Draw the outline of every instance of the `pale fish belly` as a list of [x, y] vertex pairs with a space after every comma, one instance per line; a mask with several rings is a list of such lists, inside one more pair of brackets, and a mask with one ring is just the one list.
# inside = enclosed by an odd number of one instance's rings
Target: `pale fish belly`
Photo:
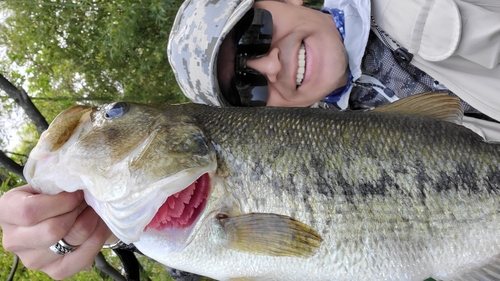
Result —
[[[394, 139], [380, 141], [370, 140], [370, 146], [363, 142], [362, 136], [343, 144], [338, 138], [325, 141], [328, 147], [322, 147], [321, 137], [316, 141], [308, 140], [286, 149], [267, 149], [267, 142], [257, 148], [254, 143], [251, 149], [235, 145], [215, 145], [219, 158], [224, 160], [220, 168], [223, 176], [214, 196], [220, 198], [211, 209], [235, 215], [250, 213], [273, 213], [289, 216], [308, 225], [322, 236], [323, 242], [317, 254], [309, 258], [273, 257], [230, 251], [220, 245], [220, 236], [208, 226], [189, 246], [192, 251], [188, 256], [198, 256], [203, 268], [223, 280], [229, 277], [248, 276], [258, 279], [293, 280], [422, 280], [432, 277], [445, 280], [453, 280], [471, 270], [487, 264], [500, 253], [498, 205], [497, 147], [467, 139], [457, 148], [456, 139], [450, 135], [449, 142], [428, 147], [430, 141], [418, 135], [398, 136], [387, 133]], [[401, 147], [399, 138], [406, 138], [399, 153], [391, 149], [390, 141]], [[239, 141], [252, 136], [243, 136], [227, 139]], [[315, 155], [315, 146], [327, 150]], [[198, 264], [185, 270], [199, 270]], [[188, 258], [179, 267], [190, 263]], [[210, 255], [209, 259], [203, 259], [202, 255]], [[294, 135], [300, 139], [300, 132]], [[471, 147], [477, 151], [470, 152]]]
[[[187, 271], [206, 275], [221, 280], [243, 276], [263, 280], [332, 280], [423, 280], [432, 276], [437, 279], [452, 280], [473, 268], [486, 263], [500, 252], [498, 205], [496, 197], [488, 193], [471, 194], [465, 191], [440, 192], [430, 187], [424, 190], [425, 196], [408, 196], [409, 192], [387, 187], [385, 194], [357, 194], [346, 186], [336, 185], [327, 190], [320, 188], [321, 184], [309, 181], [322, 175], [304, 177], [302, 172], [288, 168], [277, 169], [278, 161], [274, 170], [261, 168], [253, 161], [241, 161], [234, 157], [230, 162], [237, 172], [232, 176], [214, 180], [213, 195], [207, 207], [207, 218], [212, 217], [204, 222], [191, 242], [182, 252], [165, 254], [157, 244], [153, 248], [141, 249], [141, 244], [161, 243], [153, 238], [149, 242], [146, 237], [137, 245], [144, 253], [173, 267]], [[213, 218], [217, 211], [234, 215], [250, 213], [271, 213], [287, 215], [308, 225], [322, 236], [323, 242], [317, 254], [309, 258], [273, 257], [229, 250], [223, 243], [217, 221]], [[414, 177], [410, 176], [395, 178], [400, 185]], [[283, 176], [288, 179], [275, 180]], [[318, 171], [310, 171], [313, 175]]]
[[[493, 234], [498, 233], [498, 218], [491, 219], [485, 218], [476, 220], [466, 219], [457, 227], [455, 220], [437, 219], [433, 222], [401, 221], [395, 227], [393, 222], [382, 223], [383, 218], [363, 218], [357, 213], [344, 213], [340, 210], [336, 215], [331, 217], [336, 223], [323, 223], [324, 227], [320, 230], [324, 241], [318, 253], [309, 259], [286, 257], [270, 257], [228, 250], [221, 242], [216, 223], [207, 222], [194, 239], [181, 253], [168, 253], [166, 257], [159, 242], [150, 252], [144, 251], [150, 257], [164, 256], [167, 264], [186, 271], [206, 274], [221, 281], [234, 277], [244, 276], [263, 280], [423, 280], [431, 276], [437, 279], [451, 280], [479, 264], [488, 262], [485, 258], [499, 252], [500, 240]], [[249, 211], [262, 212], [276, 212], [281, 210], [270, 208], [245, 206]], [[296, 211], [297, 219], [305, 221], [309, 216], [300, 211]], [[463, 208], [463, 214], [467, 217], [472, 208]], [[141, 243], [147, 244], [148, 240], [143, 239]], [[388, 203], [379, 200], [380, 205]], [[289, 205], [293, 209], [293, 203], [282, 205]], [[317, 226], [323, 224], [316, 221]], [[363, 211], [361, 205], [359, 212]]]

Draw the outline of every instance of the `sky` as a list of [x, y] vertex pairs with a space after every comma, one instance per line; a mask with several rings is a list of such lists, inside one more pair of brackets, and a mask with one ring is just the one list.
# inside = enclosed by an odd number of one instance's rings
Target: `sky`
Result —
[[[0, 99], [0, 137], [6, 146], [7, 147], [0, 147], [0, 149], [4, 149], [7, 151], [13, 151], [16, 146], [20, 144], [21, 140], [18, 130], [26, 123], [23, 110], [15, 105], [15, 109], [10, 112], [10, 114], [5, 114], [6, 111], [4, 107], [5, 100]], [[0, 2], [0, 24], [3, 24], [9, 13], [4, 10], [2, 10]], [[0, 60], [4, 59], [6, 55], [6, 46], [0, 46]], [[0, 96], [7, 96], [7, 94], [0, 90]], [[9, 103], [11, 102], [9, 99]]]
[[[19, 135], [19, 129], [26, 123], [23, 112], [20, 108], [14, 110], [9, 114], [4, 116], [4, 114], [0, 115], [0, 136], [2, 140], [6, 145], [6, 147], [1, 147], [8, 151], [13, 151], [16, 146], [20, 144], [21, 138]], [[5, 112], [3, 105], [1, 100], [0, 105], [0, 111]]]

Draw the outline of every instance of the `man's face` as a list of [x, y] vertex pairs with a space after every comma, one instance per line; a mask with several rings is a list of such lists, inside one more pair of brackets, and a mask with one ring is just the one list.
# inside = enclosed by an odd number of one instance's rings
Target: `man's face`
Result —
[[[348, 75], [348, 60], [341, 36], [336, 27], [331, 15], [296, 4], [273, 1], [261, 1], [255, 3], [253, 7], [267, 10], [272, 14], [273, 22], [273, 36], [270, 50], [267, 54], [257, 59], [247, 60], [247, 67], [254, 69], [266, 77], [268, 82], [269, 96], [267, 106], [309, 106], [317, 102], [336, 89], [346, 84]], [[218, 75], [221, 87], [227, 84], [234, 69], [234, 57], [224, 59], [224, 55], [232, 52], [225, 52], [228, 44], [223, 44], [220, 54]], [[305, 57], [298, 54], [305, 52]], [[224, 60], [227, 64], [223, 65]]]

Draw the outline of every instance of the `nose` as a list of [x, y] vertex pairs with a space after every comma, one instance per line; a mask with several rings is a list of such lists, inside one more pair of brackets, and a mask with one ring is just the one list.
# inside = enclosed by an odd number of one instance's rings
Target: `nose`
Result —
[[273, 48], [265, 55], [255, 59], [251, 59], [247, 60], [247, 67], [251, 68], [266, 76], [269, 82], [276, 82], [278, 75], [282, 68], [281, 63], [279, 59], [279, 48]]

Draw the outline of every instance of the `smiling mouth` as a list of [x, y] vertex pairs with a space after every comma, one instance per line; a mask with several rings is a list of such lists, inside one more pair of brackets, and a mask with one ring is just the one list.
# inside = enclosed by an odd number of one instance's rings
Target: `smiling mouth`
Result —
[[298, 67], [296, 79], [296, 85], [299, 86], [301, 85], [304, 78], [305, 69], [306, 65], [306, 52], [304, 43], [301, 43], [301, 45], [300, 49], [298, 53]]
[[158, 230], [178, 228], [186, 228], [190, 226], [194, 223], [205, 207], [210, 187], [210, 178], [208, 174], [203, 174], [199, 179], [181, 191], [168, 197], [164, 204], [159, 208], [157, 213], [150, 222], [144, 229], [153, 228]]

